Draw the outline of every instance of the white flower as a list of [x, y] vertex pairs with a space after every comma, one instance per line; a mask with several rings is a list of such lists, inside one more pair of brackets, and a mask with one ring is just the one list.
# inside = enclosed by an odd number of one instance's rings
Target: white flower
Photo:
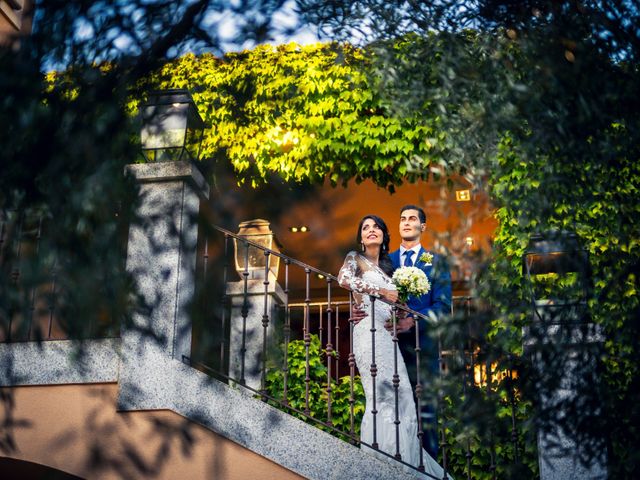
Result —
[[396, 285], [401, 301], [406, 302], [409, 296], [419, 296], [427, 293], [431, 290], [431, 285], [425, 273], [420, 268], [403, 266], [395, 270], [392, 277], [392, 281]]
[[433, 261], [433, 254], [426, 252], [424, 252], [419, 258], [418, 260], [422, 262], [427, 266], [431, 266]]

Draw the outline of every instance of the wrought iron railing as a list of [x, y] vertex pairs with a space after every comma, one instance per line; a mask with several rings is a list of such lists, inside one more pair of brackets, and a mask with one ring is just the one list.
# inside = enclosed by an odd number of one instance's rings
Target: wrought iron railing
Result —
[[[326, 352], [327, 361], [332, 363], [333, 378], [338, 381], [341, 372], [349, 371], [348, 357], [349, 345], [349, 330], [340, 325], [348, 325], [352, 303], [350, 295], [347, 300], [337, 300], [329, 304], [325, 301], [311, 301], [308, 305], [303, 302], [289, 303], [287, 314], [290, 318], [298, 313], [300, 317], [304, 319], [305, 308], [309, 307], [309, 328], [317, 333], [320, 344], [326, 344], [331, 346], [331, 350]], [[330, 310], [333, 314], [333, 329], [329, 331], [329, 327], [323, 321]]]
[[[352, 299], [351, 294], [340, 286], [335, 276], [219, 227], [213, 226], [210, 238], [217, 236], [222, 245], [214, 249], [222, 259], [222, 290], [218, 291], [220, 308], [215, 320], [207, 323], [207, 328], [224, 332], [217, 347], [220, 361], [213, 365], [194, 356], [187, 360], [193, 365], [231, 383], [243, 386], [256, 395], [355, 444], [366, 445], [357, 435], [356, 399], [354, 392], [358, 379], [353, 350], [353, 321], [350, 317]], [[489, 463], [478, 468], [471, 437], [455, 431], [451, 422], [445, 424], [444, 393], [438, 389], [421, 384], [420, 379], [414, 389], [417, 412], [422, 410], [426, 390], [429, 398], [436, 398], [439, 426], [439, 462], [447, 472], [450, 458], [456, 459], [459, 479], [461, 469], [466, 479], [475, 476], [474, 469], [482, 471], [485, 478], [498, 478], [496, 447], [499, 442], [509, 441], [517, 461], [524, 444], [516, 417], [516, 395], [511, 370], [504, 379], [495, 375], [495, 365], [470, 341], [457, 345], [445, 345], [437, 338], [440, 379], [434, 379], [437, 384], [445, 376], [459, 379], [459, 395], [466, 395], [472, 390], [482, 390], [492, 396], [498, 384], [506, 381], [511, 412], [511, 430], [509, 439], [499, 438], [499, 432], [491, 433], [488, 447]], [[260, 278], [264, 300], [261, 304], [261, 352], [249, 352], [247, 346], [247, 336], [257, 334], [247, 329], [249, 296], [255, 295], [255, 284], [251, 286], [249, 265], [235, 273], [230, 270], [231, 246], [234, 241], [237, 249], [244, 249], [245, 260], [249, 257], [248, 248], [258, 249], [265, 257]], [[322, 397], [326, 399], [326, 413], [320, 418], [314, 417], [310, 405], [315, 399], [311, 398], [310, 353], [313, 334], [320, 339], [326, 375]], [[304, 347], [304, 389], [297, 409], [291, 396], [289, 347], [296, 336]], [[349, 371], [349, 419], [346, 428], [338, 429], [333, 418], [333, 387], [343, 371]], [[271, 259], [277, 257], [284, 268], [278, 278], [282, 285], [282, 304], [278, 314], [268, 307], [267, 296], [273, 293], [275, 277], [269, 273]], [[228, 333], [230, 321], [240, 322], [242, 335], [235, 340], [240, 342], [240, 365], [232, 365]], [[399, 312], [429, 321], [426, 317], [401, 305], [392, 305], [393, 342], [398, 345], [396, 328]], [[268, 343], [273, 321], [279, 322], [280, 366], [276, 367], [271, 359], [279, 351]], [[456, 315], [471, 315], [473, 299], [467, 296], [453, 298]], [[247, 376], [246, 358], [260, 356], [259, 381], [252, 383]], [[279, 398], [268, 391], [268, 377], [278, 368], [283, 387]], [[202, 273], [210, 285], [211, 248], [204, 246]], [[312, 282], [319, 276], [324, 280], [324, 299], [311, 298]], [[302, 280], [304, 297], [292, 299], [290, 295], [294, 275]], [[233, 300], [226, 285], [236, 273], [241, 288], [235, 291]], [[398, 362], [396, 345], [393, 385], [398, 403]], [[372, 320], [371, 335], [375, 346], [375, 336], [388, 333], [376, 331], [373, 307], [366, 321]], [[397, 440], [395, 451], [381, 453], [403, 464]], [[423, 423], [419, 420], [416, 442], [422, 445]], [[370, 366], [372, 378], [376, 379], [376, 359], [374, 351]], [[418, 471], [425, 471], [421, 448], [419, 464], [410, 466]], [[416, 364], [417, 379], [423, 378], [419, 354]], [[376, 400], [374, 394], [373, 405], [368, 406], [373, 412], [374, 433], [376, 422]], [[302, 313], [298, 326], [291, 324], [296, 312]], [[375, 434], [373, 441], [366, 446], [378, 450]], [[371, 297], [372, 305], [385, 299]], [[234, 300], [238, 318], [232, 318]], [[460, 467], [461, 457], [465, 465]]]
[[[194, 346], [192, 356], [183, 360], [221, 380], [238, 385], [265, 400], [355, 444], [364, 445], [358, 435], [358, 375], [353, 346], [352, 296], [340, 286], [335, 276], [219, 227], [207, 225], [208, 235], [200, 235], [199, 294], [194, 303]], [[497, 397], [496, 385], [506, 386], [506, 404], [510, 411], [510, 428], [507, 435], [490, 425], [487, 462], [481, 466], [471, 437], [455, 430], [457, 424], [449, 422], [444, 394], [438, 386], [425, 386], [419, 382], [413, 389], [419, 413], [425, 396], [434, 398], [439, 424], [439, 461], [446, 472], [455, 460], [459, 471], [469, 479], [481, 472], [485, 478], [497, 478], [499, 467], [498, 445], [506, 441], [510, 444], [515, 462], [521, 461], [526, 450], [517, 416], [517, 392], [514, 386], [514, 368], [497, 373], [497, 366], [470, 340], [451, 346], [437, 338], [440, 379], [433, 379], [435, 385], [443, 378], [458, 380], [460, 395], [481, 391], [487, 396]], [[6, 306], [1, 313], [0, 341], [21, 341], [69, 338], [58, 309], [58, 297], [60, 293], [59, 268], [54, 256], [50, 262], [39, 262], [47, 269], [37, 278], [44, 279], [36, 284], [23, 281], [23, 260], [40, 256], [40, 245], [46, 233], [46, 224], [41, 217], [20, 215], [16, 212], [3, 212], [0, 216], [0, 264], [3, 270], [3, 296], [8, 296], [10, 287], [26, 299], [21, 310], [3, 298]], [[300, 402], [294, 402], [290, 379], [292, 375], [289, 346], [296, 341], [302, 346], [303, 372]], [[316, 336], [320, 344], [324, 378], [321, 393], [312, 389], [311, 355]], [[334, 414], [337, 408], [337, 392], [341, 379], [347, 379], [348, 420], [341, 424]], [[252, 280], [249, 268], [249, 248], [256, 249], [264, 256], [263, 271]], [[453, 315], [472, 316], [473, 299], [468, 297], [454, 297]], [[397, 344], [396, 326], [399, 312], [407, 312], [418, 318], [426, 317], [401, 305], [392, 305], [393, 340]], [[243, 269], [232, 268], [232, 244], [236, 241], [245, 260]], [[282, 380], [282, 393], [274, 396], [268, 388], [269, 379], [277, 371]], [[250, 305], [259, 305], [259, 332], [249, 331], [247, 325], [254, 312], [250, 312]], [[321, 417], [314, 412], [315, 394], [324, 398], [325, 411]], [[277, 279], [270, 271], [272, 259], [277, 257], [283, 266]], [[372, 341], [383, 332], [376, 331], [374, 311], [370, 314]], [[379, 452], [400, 463], [398, 441], [394, 452]], [[398, 402], [397, 348], [393, 384]], [[375, 379], [377, 362], [374, 351], [369, 368]], [[416, 442], [422, 443], [423, 423], [419, 421]], [[420, 471], [424, 470], [424, 458], [415, 465], [405, 465]], [[239, 335], [231, 339], [232, 324], [239, 324]], [[301, 286], [302, 297], [292, 297], [292, 291]], [[259, 358], [258, 365], [247, 365], [247, 358]], [[257, 337], [260, 351], [250, 350]], [[238, 354], [235, 365], [231, 354], [235, 347]], [[273, 305], [268, 298], [276, 296], [280, 302]], [[421, 365], [418, 359], [416, 366], [420, 380]], [[375, 436], [369, 447], [377, 450]], [[372, 297], [371, 304], [385, 300]], [[464, 458], [464, 468], [460, 469], [460, 458]], [[375, 412], [376, 404], [368, 406]], [[238, 288], [230, 291], [231, 283]]]
[[[68, 261], [53, 248], [50, 236], [51, 219], [39, 211], [0, 210], [0, 342], [13, 342], [59, 340], [73, 338], [105, 338], [119, 335], [119, 319], [109, 315], [108, 299], [91, 304], [87, 318], [75, 318], [72, 323], [65, 315], [69, 290], [69, 279], [63, 277], [71, 271]], [[124, 248], [122, 248], [121, 267], [124, 275]]]
[[57, 338], [60, 330], [56, 313], [57, 271], [55, 260], [45, 267], [48, 271], [44, 273], [45, 281], [35, 284], [24, 280], [24, 266], [27, 260], [32, 260], [40, 255], [40, 250], [44, 224], [42, 216], [25, 214], [14, 210], [0, 212], [0, 264], [2, 268], [2, 291], [3, 307], [0, 320], [2, 327], [0, 331], [0, 341], [8, 341], [33, 340], [35, 336], [45, 339]]

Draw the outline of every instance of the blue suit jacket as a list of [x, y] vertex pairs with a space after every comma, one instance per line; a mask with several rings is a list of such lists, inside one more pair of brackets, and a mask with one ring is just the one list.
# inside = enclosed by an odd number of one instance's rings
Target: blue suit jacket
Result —
[[[419, 259], [427, 251], [421, 246], [418, 254], [418, 258], [414, 260], [414, 266], [419, 268], [425, 272], [431, 284], [431, 290], [426, 294], [418, 297], [410, 296], [407, 303], [408, 307], [426, 316], [430, 316], [431, 311], [437, 315], [450, 313], [452, 295], [451, 278], [447, 262], [439, 255], [433, 254], [432, 265], [427, 265]], [[398, 338], [402, 354], [408, 369], [410, 377], [414, 376], [415, 352], [415, 331], [413, 327], [409, 332], [399, 333]], [[420, 334], [419, 342], [422, 352], [432, 360], [427, 363], [430, 370], [437, 370], [437, 351], [427, 332], [427, 322], [422, 319], [415, 319], [419, 322]], [[404, 259], [400, 259], [400, 249], [390, 253], [390, 256], [394, 270], [400, 267]], [[410, 379], [415, 384], [415, 377]]]
[[[423, 314], [428, 316], [430, 311], [438, 315], [445, 313], [450, 313], [452, 293], [451, 286], [451, 278], [448, 266], [442, 257], [433, 253], [433, 260], [430, 266], [419, 260], [423, 253], [429, 253], [421, 246], [418, 254], [418, 258], [414, 265], [424, 271], [428, 278], [431, 284], [431, 290], [426, 294], [418, 297], [410, 296], [407, 303], [410, 308]], [[400, 249], [390, 253], [390, 257], [394, 270], [400, 267], [404, 259], [400, 260]]]

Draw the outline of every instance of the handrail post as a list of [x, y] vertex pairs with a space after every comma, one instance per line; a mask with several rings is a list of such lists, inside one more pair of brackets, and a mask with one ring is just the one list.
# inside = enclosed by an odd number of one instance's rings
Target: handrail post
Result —
[[[326, 281], [327, 283], [327, 306], [326, 310], [327, 318], [327, 340], [326, 349], [327, 371], [327, 425], [333, 425], [332, 416], [332, 365], [334, 361], [334, 353], [332, 341], [332, 314], [333, 310], [331, 304], [331, 279], [329, 276]], [[322, 316], [320, 316], [320, 322], [322, 325]]]
[[372, 408], [373, 438], [371, 446], [375, 449], [378, 449], [377, 434], [377, 400], [376, 379], [377, 375], [376, 354], [375, 348], [376, 340], [375, 311], [375, 305], [376, 297], [372, 295], [370, 296], [371, 302], [370, 312], [371, 322], [371, 359], [370, 372], [372, 384]]

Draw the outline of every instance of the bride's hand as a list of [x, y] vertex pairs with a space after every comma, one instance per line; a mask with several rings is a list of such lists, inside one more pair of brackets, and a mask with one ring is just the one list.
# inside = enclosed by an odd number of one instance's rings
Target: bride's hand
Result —
[[398, 298], [398, 291], [394, 289], [388, 289], [380, 288], [379, 292], [382, 298], [386, 299], [388, 301], [393, 303], [397, 302]]

